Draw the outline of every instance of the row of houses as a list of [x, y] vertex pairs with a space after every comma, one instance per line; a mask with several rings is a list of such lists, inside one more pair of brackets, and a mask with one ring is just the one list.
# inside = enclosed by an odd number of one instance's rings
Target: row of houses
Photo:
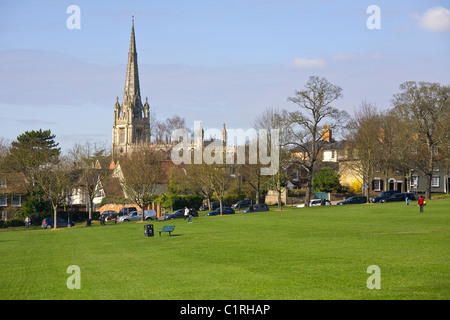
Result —
[[[322, 132], [323, 141], [322, 148], [319, 154], [319, 166], [324, 167], [332, 167], [340, 176], [340, 181], [343, 186], [349, 187], [358, 183], [362, 184], [362, 178], [360, 173], [355, 168], [355, 163], [359, 161], [353, 157], [348, 145], [347, 141], [333, 141], [331, 135], [331, 131], [325, 135], [323, 131], [330, 130], [325, 126]], [[397, 190], [401, 192], [408, 192], [425, 193], [427, 181], [427, 177], [416, 168], [410, 168], [407, 173], [394, 169], [383, 170], [381, 167], [374, 167], [373, 178], [370, 186], [362, 186], [369, 187], [369, 196], [373, 197], [384, 191]], [[449, 167], [443, 165], [434, 167], [431, 184], [431, 193], [447, 193], [449, 189]], [[288, 166], [287, 174], [289, 178], [289, 183], [288, 188], [301, 187], [301, 168], [293, 168], [293, 166]], [[292, 154], [293, 159], [303, 157], [301, 152], [294, 150]]]
[[[2, 220], [8, 220], [13, 219], [16, 211], [21, 208], [23, 203], [29, 196], [29, 191], [28, 182], [24, 174], [20, 173], [1, 173], [0, 178], [0, 211]], [[95, 165], [96, 169], [108, 168], [107, 174], [103, 176], [103, 180], [98, 180], [95, 188], [96, 192], [92, 202], [93, 209], [102, 212], [110, 207], [101, 208], [102, 201], [105, 197], [125, 200], [127, 197], [122, 183], [123, 173], [119, 163], [112, 160], [109, 164], [104, 162], [103, 164], [97, 161]], [[78, 211], [88, 211], [90, 203], [88, 193], [81, 187], [74, 187], [67, 196], [64, 205], [67, 208]], [[163, 175], [160, 182], [156, 187], [158, 193], [164, 193], [167, 183], [167, 177]], [[132, 204], [123, 203], [117, 203], [116, 210]], [[170, 160], [165, 160], [164, 169], [174, 165]], [[72, 173], [74, 180], [77, 180], [77, 170]]]

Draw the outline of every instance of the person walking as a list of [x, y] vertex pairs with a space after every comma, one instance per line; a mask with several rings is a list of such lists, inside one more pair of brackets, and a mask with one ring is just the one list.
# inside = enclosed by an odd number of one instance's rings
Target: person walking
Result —
[[188, 223], [189, 223], [191, 219], [190, 217], [190, 213], [188, 208], [186, 206], [185, 208], [184, 215], [184, 219], [188, 218]]
[[25, 225], [27, 229], [28, 229], [31, 223], [31, 221], [29, 217], [27, 216], [26, 215], [25, 221]]
[[420, 208], [420, 213], [421, 213], [425, 212], [423, 210], [426, 203], [422, 195], [421, 195], [418, 201], [418, 205]]
[[408, 206], [410, 202], [409, 191], [406, 193], [405, 194], [406, 205]]

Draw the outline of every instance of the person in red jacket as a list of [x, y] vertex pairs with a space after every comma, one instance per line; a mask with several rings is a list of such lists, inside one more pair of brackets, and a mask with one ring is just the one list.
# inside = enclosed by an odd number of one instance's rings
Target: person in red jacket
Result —
[[423, 213], [423, 209], [426, 203], [422, 195], [421, 195], [418, 201], [418, 204], [420, 208], [420, 212]]

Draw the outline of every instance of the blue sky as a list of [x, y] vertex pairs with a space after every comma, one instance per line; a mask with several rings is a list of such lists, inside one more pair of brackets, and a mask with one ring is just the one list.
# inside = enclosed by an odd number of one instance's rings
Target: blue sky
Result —
[[[233, 0], [97, 1], [37, 1], [0, 1], [0, 136], [12, 140], [27, 130], [51, 129], [63, 148], [70, 148], [75, 142], [102, 141], [111, 144], [114, 105], [117, 95], [122, 101], [132, 16], [134, 15], [142, 100], [147, 96], [160, 121], [175, 114], [185, 118], [191, 128], [196, 120], [202, 121], [205, 128], [221, 128], [224, 122], [231, 128], [250, 128], [255, 117], [268, 107], [296, 109], [287, 99], [304, 86], [310, 76], [322, 76], [343, 89], [343, 96], [334, 106], [352, 113], [364, 99], [383, 110], [391, 107], [390, 101], [401, 83], [412, 80], [450, 84], [450, 1], [382, 0], [303, 1], [299, 0]], [[368, 30], [366, 22], [371, 15], [365, 12], [371, 4], [380, 7], [381, 29]], [[71, 4], [80, 7], [81, 29], [67, 29], [66, 22], [70, 15], [66, 11]]]

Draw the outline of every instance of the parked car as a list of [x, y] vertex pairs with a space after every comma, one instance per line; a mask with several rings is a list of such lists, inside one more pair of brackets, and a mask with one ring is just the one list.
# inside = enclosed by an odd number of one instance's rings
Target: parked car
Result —
[[144, 210], [144, 220], [156, 220], [157, 218], [157, 214], [155, 210]]
[[249, 207], [249, 208], [245, 210], [241, 211], [244, 213], [255, 212], [265, 211], [269, 211], [269, 207], [265, 204], [255, 204], [250, 206]]
[[235, 209], [242, 208], [248, 208], [251, 204], [252, 206], [254, 202], [253, 200], [245, 199], [246, 200], [241, 200], [231, 206], [231, 208]]
[[137, 208], [135, 207], [126, 207], [122, 208], [118, 213], [117, 216], [120, 217], [127, 215], [132, 212], [137, 211]]
[[[311, 206], [331, 205], [331, 202], [329, 200], [323, 199], [314, 199], [310, 200], [310, 205], [308, 206], [313, 207]], [[301, 208], [305, 207], [305, 204], [301, 204], [296, 206], [298, 207], [296, 208]]]
[[[230, 207], [228, 207], [224, 206], [226, 207], [222, 207], [222, 214], [233, 214], [236, 212]], [[220, 215], [220, 207], [213, 211], [206, 213], [206, 216], [213, 216]]]
[[212, 202], [211, 201], [210, 206], [209, 208], [208, 205], [203, 205], [198, 209], [201, 211], [210, 210], [214, 210], [219, 207], [220, 207], [220, 202]]
[[[165, 216], [164, 215], [164, 220], [169, 220], [179, 218], [184, 218], [184, 215], [185, 209], [179, 209], [169, 214]], [[196, 209], [191, 208], [190, 210], [190, 214], [194, 217], [198, 217], [198, 213]]]
[[415, 194], [411, 193], [397, 193], [388, 198], [381, 200], [381, 202], [388, 202], [405, 201], [406, 199], [406, 194], [410, 200], [416, 200], [416, 198]]
[[[47, 218], [43, 220], [41, 226], [44, 229], [49, 229], [54, 227], [54, 218]], [[57, 220], [57, 227], [67, 227], [69, 224], [69, 222], [68, 221], [58, 217]], [[72, 221], [70, 221], [70, 225], [70, 226], [74, 226], [76, 224]]]
[[310, 200], [310, 207], [315, 206], [320, 206], [324, 205], [326, 206], [331, 205], [331, 202], [329, 200], [325, 199], [312, 199], [314, 200]]
[[141, 217], [138, 211], [133, 211], [131, 212], [123, 215], [118, 218], [118, 222], [124, 222], [137, 221], [141, 220]]
[[[133, 211], [128, 214], [129, 215], [124, 215], [118, 218], [118, 222], [122, 222], [139, 221], [142, 219], [142, 215], [141, 211]], [[156, 211], [154, 210], [144, 210], [144, 220], [151, 220], [156, 219]]]
[[100, 220], [105, 219], [110, 220], [115, 220], [118, 214], [117, 212], [112, 210], [109, 210], [104, 212], [100, 215]]
[[397, 190], [391, 190], [389, 191], [385, 191], [380, 193], [380, 195], [376, 197], [371, 199], [371, 202], [374, 203], [378, 203], [382, 202], [382, 200], [386, 199], [397, 193], [401, 192]]
[[343, 201], [338, 202], [337, 205], [355, 204], [367, 203], [367, 197], [363, 196], [353, 196]]

